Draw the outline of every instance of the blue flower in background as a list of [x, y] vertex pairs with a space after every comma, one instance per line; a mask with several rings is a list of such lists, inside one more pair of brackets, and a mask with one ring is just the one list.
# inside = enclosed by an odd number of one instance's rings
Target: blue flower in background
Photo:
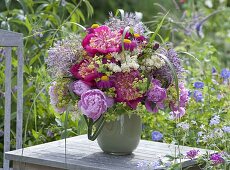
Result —
[[230, 126], [225, 126], [221, 129], [226, 133], [230, 133]]
[[203, 96], [201, 91], [197, 90], [195, 90], [194, 93], [194, 97], [196, 101], [197, 102], [201, 102], [203, 100]]
[[220, 116], [218, 115], [214, 115], [214, 117], [212, 117], [209, 124], [210, 126], [219, 124], [220, 122]]
[[199, 81], [197, 82], [195, 82], [194, 85], [195, 88], [203, 88], [204, 87], [204, 83]]
[[212, 70], [212, 74], [217, 73], [217, 71], [215, 67], [213, 67]]
[[155, 141], [161, 141], [163, 137], [163, 134], [158, 131], [153, 131], [152, 134], [152, 140]]
[[228, 79], [230, 76], [230, 71], [228, 69], [224, 68], [225, 69], [222, 69], [221, 73], [221, 77], [225, 79]]

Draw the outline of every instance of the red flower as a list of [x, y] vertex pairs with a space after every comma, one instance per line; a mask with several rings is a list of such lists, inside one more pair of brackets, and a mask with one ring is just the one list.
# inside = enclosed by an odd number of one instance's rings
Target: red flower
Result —
[[87, 60], [82, 60], [81, 62], [72, 66], [70, 70], [71, 73], [75, 78], [83, 80], [87, 82], [90, 82], [99, 77], [99, 74], [97, 70], [98, 66], [94, 63]]

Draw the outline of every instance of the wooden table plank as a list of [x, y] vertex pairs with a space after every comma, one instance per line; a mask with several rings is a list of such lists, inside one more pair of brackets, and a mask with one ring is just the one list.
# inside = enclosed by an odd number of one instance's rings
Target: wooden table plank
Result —
[[[37, 169], [45, 169], [44, 167], [52, 169], [52, 170], [56, 168], [57, 170], [62, 169], [115, 169], [113, 170], [120, 169], [118, 170], [138, 169], [137, 166], [138, 163], [144, 161], [151, 162], [157, 159], [166, 155], [175, 155], [175, 149], [178, 150], [178, 146], [166, 144], [164, 143], [141, 140], [138, 147], [133, 154], [125, 156], [121, 156], [109, 155], [102, 152], [99, 147], [96, 141], [89, 141], [86, 135], [83, 135], [75, 137], [69, 138], [67, 140], [66, 156], [65, 153], [65, 145], [64, 140], [61, 140], [39, 145], [17, 150], [8, 152], [6, 154], [6, 159], [15, 161], [15, 169], [19, 167], [20, 161], [22, 166], [26, 167], [22, 163], [28, 163], [27, 168], [32, 165], [37, 166]], [[181, 153], [185, 153], [190, 150], [195, 148], [180, 146]], [[185, 159], [181, 161], [183, 161], [184, 167], [195, 163]], [[206, 152], [208, 150], [199, 149], [201, 154]], [[17, 169], [22, 169], [27, 170], [26, 168], [19, 168]]]

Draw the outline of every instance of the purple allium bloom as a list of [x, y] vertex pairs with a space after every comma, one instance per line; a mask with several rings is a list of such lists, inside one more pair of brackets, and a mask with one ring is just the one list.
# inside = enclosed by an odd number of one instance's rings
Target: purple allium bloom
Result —
[[74, 81], [72, 84], [72, 89], [74, 93], [80, 96], [81, 96], [81, 94], [91, 89], [90, 86], [85, 83], [81, 80], [77, 80], [79, 81]]
[[214, 164], [212, 165], [216, 165], [224, 163], [224, 159], [222, 158], [221, 154], [217, 153], [212, 154], [210, 157], [210, 161]]
[[194, 95], [193, 95], [196, 101], [197, 102], [201, 102], [203, 100], [203, 96], [201, 91], [197, 90], [195, 90], [194, 93]]
[[225, 69], [222, 69], [221, 73], [221, 77], [224, 79], [228, 79], [230, 76], [230, 71], [228, 69], [224, 68]]
[[96, 121], [102, 114], [106, 112], [108, 106], [107, 104], [106, 97], [103, 92], [97, 89], [92, 89], [94, 90], [89, 90], [81, 95], [81, 99], [78, 104], [80, 109], [81, 110], [83, 114], [92, 119], [94, 120], [92, 121]]
[[203, 88], [204, 87], [204, 83], [199, 81], [197, 82], [195, 82], [194, 85], [195, 88]]
[[230, 126], [223, 126], [222, 130], [226, 133], [230, 133]]
[[57, 88], [56, 86], [56, 82], [53, 82], [49, 89], [50, 101], [51, 105], [53, 106], [55, 111], [59, 113], [63, 113], [66, 109], [64, 106], [63, 108], [57, 107], [58, 101], [59, 103], [58, 98], [58, 96], [56, 88]]
[[197, 150], [193, 149], [194, 150], [191, 150], [187, 152], [186, 153], [186, 157], [190, 159], [194, 159], [197, 155], [198, 157], [198, 153], [201, 151]]
[[0, 136], [1, 138], [4, 134], [4, 132], [1, 128], [0, 130]]
[[54, 136], [54, 134], [49, 128], [47, 132], [47, 137], [53, 138]]
[[[161, 54], [166, 56], [172, 64], [174, 67], [178, 77], [180, 78], [184, 77], [182, 75], [184, 71], [184, 70], [181, 64], [181, 61], [178, 55], [175, 50], [171, 48], [167, 50], [163, 48], [160, 48], [156, 51], [159, 52]], [[159, 78], [163, 79], [160, 81], [166, 81], [168, 85], [169, 84], [172, 82], [173, 78], [173, 76], [170, 68], [167, 64], [159, 69], [153, 72], [153, 77], [159, 79]]]
[[46, 61], [49, 71], [53, 77], [56, 77], [66, 75], [66, 76], [70, 75], [69, 70], [73, 63], [77, 62], [81, 56], [83, 49], [82, 45], [81, 44], [81, 38], [78, 34], [77, 36], [72, 36], [67, 39], [60, 41], [57, 42], [53, 47], [48, 50], [48, 57], [46, 60]]
[[113, 30], [123, 30], [128, 26], [134, 29], [134, 33], [139, 33], [137, 34], [143, 35], [145, 31], [146, 33], [147, 28], [145, 26], [141, 21], [142, 18], [135, 13], [125, 13], [123, 18], [119, 19], [118, 17], [113, 16], [112, 12], [111, 14], [110, 12], [110, 17], [108, 21], [104, 24], [108, 26]]
[[216, 116], [212, 117], [209, 124], [210, 126], [219, 124], [220, 122], [220, 116], [218, 115], [214, 115]]
[[152, 134], [152, 140], [155, 141], [161, 141], [163, 138], [163, 134], [158, 131], [153, 131]]

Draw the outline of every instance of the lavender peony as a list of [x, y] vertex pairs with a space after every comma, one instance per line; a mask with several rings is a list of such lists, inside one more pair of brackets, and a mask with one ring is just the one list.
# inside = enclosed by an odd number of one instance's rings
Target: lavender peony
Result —
[[106, 112], [108, 105], [107, 107], [107, 102], [106, 97], [103, 92], [97, 89], [92, 89], [94, 90], [89, 90], [85, 92], [81, 95], [81, 99], [78, 104], [79, 104], [79, 107], [83, 114], [92, 119], [94, 120], [92, 121], [96, 121], [102, 114]]
[[72, 87], [73, 92], [78, 95], [80, 95], [85, 92], [89, 90], [90, 90], [90, 86], [85, 83], [81, 80], [73, 82]]

